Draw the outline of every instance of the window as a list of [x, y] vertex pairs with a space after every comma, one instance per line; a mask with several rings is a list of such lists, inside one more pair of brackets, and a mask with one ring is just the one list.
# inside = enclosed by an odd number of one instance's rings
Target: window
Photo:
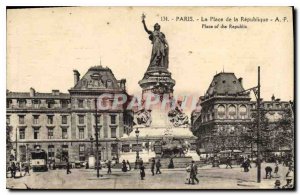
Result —
[[62, 128], [62, 139], [68, 139], [68, 133], [67, 128]]
[[130, 148], [129, 144], [126, 144], [122, 145], [122, 152], [130, 152]]
[[78, 100], [78, 108], [83, 108], [84, 107], [83, 104], [83, 100]]
[[19, 139], [25, 139], [25, 129], [23, 128], [21, 129], [19, 129]]
[[85, 145], [79, 145], [79, 161], [85, 161]]
[[53, 160], [55, 159], [55, 152], [54, 145], [49, 145], [48, 148], [48, 159]]
[[19, 108], [25, 108], [26, 106], [26, 100], [21, 99], [20, 101], [19, 99]]
[[111, 127], [111, 138], [116, 138], [117, 137], [116, 134], [116, 127]]
[[243, 106], [240, 106], [239, 110], [241, 119], [245, 119], [247, 114], [247, 110], [246, 106], [242, 105]]
[[6, 102], [6, 108], [10, 108], [12, 103], [12, 100], [11, 99], [7, 99]]
[[54, 108], [55, 103], [54, 100], [48, 100], [47, 103], [48, 108], [50, 108], [50, 109]]
[[222, 119], [225, 118], [225, 106], [221, 105], [220, 106], [219, 105], [217, 109], [218, 111], [218, 118]]
[[64, 160], [68, 159], [69, 156], [68, 153], [69, 155], [68, 150], [68, 145], [62, 145], [62, 159]]
[[84, 119], [84, 115], [80, 115], [78, 116], [79, 122], [79, 124], [84, 124], [85, 123]]
[[229, 118], [231, 119], [235, 119], [236, 117], [236, 107], [232, 105], [230, 106], [229, 106], [228, 110], [229, 114]]
[[113, 157], [117, 157], [118, 155], [118, 145], [119, 144], [115, 143], [111, 145], [111, 156]]
[[79, 139], [84, 139], [84, 128], [80, 127], [79, 130]]
[[39, 122], [39, 115], [34, 115], [33, 118], [33, 124], [38, 124]]
[[48, 128], [48, 139], [53, 139], [54, 135], [54, 129], [52, 128]]
[[107, 80], [106, 84], [106, 88], [112, 88], [112, 81], [111, 80]]
[[64, 108], [68, 108], [68, 101], [66, 100], [62, 100], [61, 103], [61, 107]]
[[25, 116], [21, 115], [20, 117], [19, 115], [19, 124], [25, 124]]
[[34, 139], [39, 139], [39, 128], [34, 128]]
[[40, 101], [38, 100], [33, 100], [32, 104], [33, 102], [33, 108], [34, 108], [38, 109], [40, 104]]
[[62, 115], [62, 124], [67, 124], [67, 115]]
[[[100, 124], [101, 119], [101, 115], [97, 114], [97, 123]], [[96, 122], [96, 115], [95, 117], [95, 124]]]
[[111, 115], [111, 124], [116, 124], [116, 115]]
[[6, 115], [6, 124], [8, 124], [9, 126], [10, 122], [10, 115]]
[[49, 124], [53, 124], [53, 115], [48, 115], [47, 123]]

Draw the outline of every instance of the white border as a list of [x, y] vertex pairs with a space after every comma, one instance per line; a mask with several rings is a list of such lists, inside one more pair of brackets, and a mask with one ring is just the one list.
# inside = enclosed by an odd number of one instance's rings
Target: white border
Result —
[[[299, 16], [300, 0], [272, 0], [268, 1], [256, 0], [226, 0], [228, 1], [220, 0], [204, 0], [196, 2], [195, 0], [147, 0], [112, 0], [108, 1], [100, 0], [53, 0], [49, 1], [33, 0], [2, 0], [0, 6], [0, 43], [1, 43], [0, 50], [0, 60], [1, 64], [0, 69], [0, 88], [1, 106], [0, 113], [1, 134], [4, 139], [5, 128], [6, 104], [6, 97], [5, 93], [6, 89], [6, 6], [294, 6]], [[0, 188], [1, 194], [7, 194], [12, 193], [6, 189], [5, 166], [5, 139], [0, 142], [1, 160], [0, 159], [1, 169], [0, 173], [1, 177], [1, 184]], [[54, 191], [56, 192], [50, 191], [46, 193], [75, 193], [72, 191], [62, 192]], [[295, 20], [297, 21], [296, 25], [298, 34], [299, 34], [299, 17]], [[218, 194], [221, 192], [209, 192], [199, 191], [195, 193], [213, 193]], [[158, 194], [167, 193], [173, 193], [171, 192], [162, 191], [154, 193]], [[297, 177], [297, 185], [299, 189], [299, 177]], [[100, 192], [91, 192], [94, 193], [110, 193], [102, 191]], [[15, 193], [26, 193], [23, 191], [16, 191]], [[297, 94], [297, 102], [299, 102], [299, 94]], [[297, 134], [297, 140], [299, 140], [299, 131]], [[297, 157], [299, 157], [299, 148], [297, 151]], [[46, 192], [41, 191], [37, 191], [38, 194]], [[253, 192], [256, 193], [266, 193], [268, 192]], [[299, 67], [296, 74], [299, 75]], [[82, 194], [87, 192], [75, 192]], [[297, 171], [299, 171], [299, 166], [297, 166]], [[135, 193], [130, 191], [125, 193]], [[185, 193], [187, 192], [181, 191], [179, 193]], [[299, 54], [299, 48], [298, 51], [295, 55]], [[141, 193], [141, 191], [137, 191], [136, 193]], [[117, 192], [109, 192], [112, 193], [119, 193]], [[228, 193], [234, 192], [233, 190]], [[299, 86], [297, 90], [299, 92]], [[297, 117], [297, 123], [299, 118]], [[296, 44], [298, 45], [298, 40]], [[272, 191], [268, 193], [273, 193]], [[246, 191], [241, 192], [245, 193]]]

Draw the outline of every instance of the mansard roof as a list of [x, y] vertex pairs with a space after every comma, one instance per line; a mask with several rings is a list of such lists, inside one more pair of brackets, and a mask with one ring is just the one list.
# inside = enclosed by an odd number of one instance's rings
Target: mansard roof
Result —
[[[75, 90], [95, 90], [99, 91], [104, 90], [123, 91], [124, 90], [120, 85], [120, 81], [116, 79], [112, 71], [107, 67], [98, 66], [94, 66], [94, 67], [89, 68], [85, 75], [81, 78], [80, 79], [70, 91]], [[125, 81], [125, 79], [121, 81]]]
[[6, 94], [7, 98], [14, 99], [69, 99], [70, 97], [71, 96], [67, 93], [63, 93], [59, 92], [55, 94], [53, 92], [51, 93], [43, 93], [35, 92], [35, 94], [33, 95], [29, 93], [31, 92], [14, 92], [8, 91]]
[[242, 79], [237, 79], [234, 73], [228, 73], [222, 72], [215, 75], [205, 95], [206, 96], [211, 96], [215, 94], [236, 94], [240, 92], [244, 91], [244, 89], [242, 85]]

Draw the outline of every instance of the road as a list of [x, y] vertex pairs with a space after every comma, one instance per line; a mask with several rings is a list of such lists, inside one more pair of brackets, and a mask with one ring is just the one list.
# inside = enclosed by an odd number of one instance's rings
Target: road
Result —
[[[262, 164], [262, 180], [260, 184], [256, 183], [256, 168], [252, 167], [249, 172], [244, 173], [240, 167], [236, 166], [232, 169], [226, 169], [224, 165], [221, 165], [220, 168], [212, 168], [211, 165], [204, 166], [198, 169], [198, 177], [201, 183], [194, 185], [186, 184], [185, 179], [187, 174], [185, 169], [162, 169], [162, 174], [152, 176], [149, 169], [146, 170], [146, 176], [145, 180], [140, 180], [139, 171], [137, 170], [133, 170], [125, 173], [118, 169], [112, 169], [112, 175], [106, 175], [106, 169], [101, 170], [100, 172], [103, 176], [98, 179], [96, 177], [96, 171], [89, 169], [71, 169], [72, 173], [67, 175], [65, 170], [52, 170], [45, 172], [31, 173], [31, 175], [15, 179], [11, 178], [7, 178], [7, 188], [26, 189], [26, 186], [33, 189], [259, 189], [272, 189], [276, 179], [280, 180], [282, 185], [286, 184], [285, 177], [288, 168], [280, 165], [279, 170], [279, 174], [280, 178], [265, 179], [265, 173], [264, 169], [267, 164]], [[274, 164], [269, 164], [274, 169]]]

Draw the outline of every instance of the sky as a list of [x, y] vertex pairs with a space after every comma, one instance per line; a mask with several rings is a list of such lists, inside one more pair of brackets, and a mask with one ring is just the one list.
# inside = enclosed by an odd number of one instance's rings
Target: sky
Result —
[[[277, 7], [269, 8], [211, 7], [69, 7], [65, 8], [22, 9], [7, 10], [7, 87], [10, 91], [29, 92], [29, 88], [33, 87], [39, 92], [49, 92], [53, 89], [58, 89], [62, 92], [66, 92], [74, 85], [73, 70], [77, 69], [83, 76], [90, 67], [97, 65], [108, 66], [113, 72], [117, 79], [126, 78], [128, 94], [137, 94], [142, 92], [138, 82], [142, 78], [149, 64], [152, 46], [147, 34], [143, 28], [141, 20], [142, 13], [146, 14], [146, 24], [152, 31], [154, 23], [160, 23], [161, 31], [165, 34], [169, 44], [169, 70], [176, 81], [175, 94], [188, 93], [197, 96], [203, 95], [208, 88], [215, 74], [222, 71], [235, 73], [236, 77], [243, 77], [243, 84], [245, 89], [257, 86], [257, 66], [261, 66], [261, 96], [266, 100], [270, 100], [272, 95], [283, 100], [292, 100], [294, 93], [294, 78], [292, 13], [290, 8]], [[185, 16], [197, 19], [214, 17], [218, 18], [239, 17], [282, 18], [287, 16], [287, 22], [276, 23], [272, 22], [239, 22], [235, 24], [246, 24], [248, 29], [202, 29], [203, 22], [176, 21], [176, 17], [183, 17]], [[161, 21], [161, 16], [167, 16], [170, 21]], [[205, 22], [209, 25], [219, 24], [216, 22]]]

